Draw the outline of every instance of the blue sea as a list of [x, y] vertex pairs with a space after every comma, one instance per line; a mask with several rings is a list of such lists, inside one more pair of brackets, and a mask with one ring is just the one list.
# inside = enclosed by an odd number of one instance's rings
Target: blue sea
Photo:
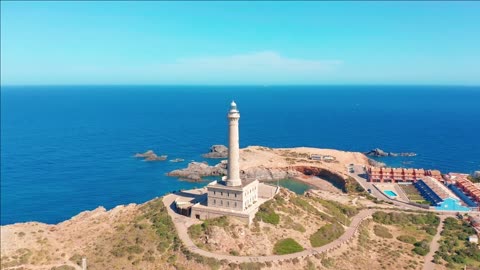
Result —
[[[190, 183], [166, 176], [167, 171], [186, 166], [190, 160], [203, 161], [201, 154], [207, 152], [212, 144], [227, 144], [227, 123], [226, 114], [231, 101], [235, 100], [241, 113], [240, 128], [240, 146], [259, 145], [274, 147], [287, 147], [304, 146], [339, 149], [349, 151], [366, 151], [377, 147], [394, 152], [417, 152], [417, 157], [382, 159], [391, 165], [440, 169], [443, 173], [480, 171], [480, 87], [414, 86], [251, 86], [247, 87], [195, 86], [91, 86], [19, 87], [1, 87], [1, 224], [31, 221], [58, 223], [82, 211], [104, 206], [108, 209], [120, 204], [141, 203], [174, 190], [202, 186], [206, 183]], [[185, 162], [146, 162], [132, 157], [137, 152], [143, 152], [150, 149], [159, 154], [168, 155], [168, 159], [183, 158]]]

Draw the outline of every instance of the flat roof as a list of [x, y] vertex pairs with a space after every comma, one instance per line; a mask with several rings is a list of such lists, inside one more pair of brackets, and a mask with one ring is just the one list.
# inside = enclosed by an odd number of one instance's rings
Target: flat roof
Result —
[[242, 184], [239, 186], [227, 186], [225, 181], [215, 181], [207, 185], [207, 188], [216, 188], [230, 190], [235, 190], [240, 191], [245, 187], [256, 181], [259, 182], [255, 179], [249, 179], [247, 180], [242, 180]]

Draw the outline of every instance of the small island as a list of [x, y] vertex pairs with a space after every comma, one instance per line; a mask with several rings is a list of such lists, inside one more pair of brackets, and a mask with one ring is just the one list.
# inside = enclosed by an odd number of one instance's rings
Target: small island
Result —
[[152, 150], [149, 150], [143, 153], [136, 153], [134, 156], [134, 157], [139, 158], [144, 158], [145, 161], [164, 161], [166, 160], [168, 156], [167, 155], [163, 155], [159, 156]]

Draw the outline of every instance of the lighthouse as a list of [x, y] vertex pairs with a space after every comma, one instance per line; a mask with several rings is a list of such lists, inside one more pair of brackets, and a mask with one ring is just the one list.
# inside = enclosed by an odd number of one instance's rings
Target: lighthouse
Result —
[[[239, 124], [240, 114], [236, 104], [233, 100], [227, 113], [228, 125], [228, 154], [227, 175], [222, 177], [222, 180], [216, 180], [211, 182], [206, 186], [207, 192], [207, 196], [206, 201], [202, 201], [191, 206], [190, 216], [199, 219], [206, 219], [215, 218], [221, 216], [232, 216], [245, 222], [251, 224], [261, 203], [273, 197], [276, 192], [274, 187], [268, 185], [262, 184], [253, 176], [245, 174], [243, 179], [240, 178], [239, 155], [240, 155], [239, 142]], [[263, 189], [264, 197], [259, 198], [259, 186]], [[265, 196], [265, 194], [272, 194], [272, 197]]]
[[229, 122], [229, 131], [228, 135], [229, 139], [228, 154], [228, 167], [226, 183], [227, 186], [241, 186], [242, 184], [240, 177], [239, 162], [239, 124], [240, 114], [234, 101], [232, 101], [227, 117]]

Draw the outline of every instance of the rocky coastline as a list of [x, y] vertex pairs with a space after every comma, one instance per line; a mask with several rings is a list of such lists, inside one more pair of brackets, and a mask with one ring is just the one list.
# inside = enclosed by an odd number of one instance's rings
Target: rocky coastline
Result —
[[222, 176], [226, 175], [227, 171], [227, 162], [221, 162], [214, 166], [210, 166], [205, 162], [190, 162], [186, 168], [182, 169], [178, 169], [167, 173], [168, 176], [172, 176], [191, 181], [198, 182], [202, 181], [202, 177], [213, 176]]
[[413, 152], [403, 152], [397, 153], [391, 152], [387, 152], [379, 148], [376, 148], [369, 151], [364, 153], [364, 154], [368, 156], [381, 157], [398, 157], [396, 156], [409, 157], [416, 156], [417, 154]]

